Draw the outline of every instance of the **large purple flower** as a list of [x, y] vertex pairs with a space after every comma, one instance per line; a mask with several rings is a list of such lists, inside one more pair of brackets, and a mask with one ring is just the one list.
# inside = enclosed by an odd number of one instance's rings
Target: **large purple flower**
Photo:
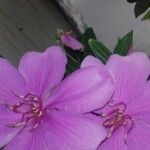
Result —
[[103, 127], [99, 128], [99, 125], [86, 118], [82, 114], [93, 110], [104, 104], [111, 97], [113, 90], [113, 85], [108, 73], [103, 71], [97, 67], [84, 68], [76, 71], [61, 82], [64, 75], [66, 63], [67, 63], [66, 57], [62, 49], [57, 46], [49, 48], [43, 53], [33, 52], [29, 52], [22, 57], [18, 70], [15, 68], [5, 59], [0, 58], [0, 147], [4, 147], [5, 150], [92, 150], [96, 148], [99, 142], [103, 140], [106, 136], [106, 133]]
[[149, 142], [150, 138], [150, 81], [147, 80], [150, 73], [150, 61], [146, 54], [138, 52], [136, 53], [132, 53], [131, 55], [124, 57], [117, 55], [112, 55], [105, 66], [97, 59], [91, 56], [86, 57], [82, 64], [82, 67], [95, 66], [99, 66], [99, 68], [105, 68], [111, 75], [114, 82], [115, 87], [115, 91], [111, 99], [106, 103], [105, 107], [101, 108], [98, 112], [92, 112], [99, 116], [97, 119], [106, 129], [108, 133], [106, 140], [100, 145], [99, 150], [150, 150], [150, 146]]

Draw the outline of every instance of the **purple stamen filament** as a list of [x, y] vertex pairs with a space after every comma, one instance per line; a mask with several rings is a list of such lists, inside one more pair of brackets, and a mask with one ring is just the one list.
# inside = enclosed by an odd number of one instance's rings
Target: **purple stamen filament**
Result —
[[14, 113], [18, 113], [22, 115], [21, 118], [21, 120], [17, 123], [12, 123], [7, 125], [7, 126], [12, 127], [19, 127], [26, 126], [29, 122], [33, 121], [34, 124], [32, 129], [31, 130], [35, 129], [39, 124], [45, 112], [42, 108], [42, 100], [38, 97], [32, 94], [27, 94], [27, 95], [23, 97], [19, 96], [21, 97], [18, 96], [18, 99], [19, 97], [21, 101], [14, 105], [10, 105], [6, 104], [7, 108], [14, 112]]
[[115, 104], [114, 105], [110, 103], [108, 103], [108, 106], [112, 108], [112, 109], [109, 113], [105, 114], [101, 113], [100, 116], [106, 120], [103, 122], [103, 126], [107, 129], [109, 129], [108, 135], [107, 138], [111, 137], [114, 132], [122, 126], [127, 128], [127, 132], [125, 138], [125, 143], [127, 143], [126, 141], [127, 135], [132, 129], [134, 125], [134, 121], [132, 117], [129, 115], [128, 115], [125, 113], [126, 109], [126, 104], [122, 102]]

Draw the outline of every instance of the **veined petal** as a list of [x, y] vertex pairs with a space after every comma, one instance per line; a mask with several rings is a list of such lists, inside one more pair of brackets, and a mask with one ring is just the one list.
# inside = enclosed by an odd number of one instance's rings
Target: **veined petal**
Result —
[[5, 145], [7, 144], [17, 135], [21, 128], [15, 128], [9, 127], [10, 124], [15, 123], [20, 119], [21, 119], [20, 115], [19, 115], [15, 113], [13, 113], [9, 110], [7, 108], [4, 104], [0, 104], [0, 148], [1, 148]]
[[[88, 119], [80, 116], [81, 117], [75, 116], [71, 116], [66, 114], [60, 113], [57, 112], [57, 113], [50, 114], [50, 117], [52, 121], [52, 125], [55, 130], [53, 130], [54, 139], [49, 141], [49, 142], [50, 149], [66, 150], [92, 150], [96, 149], [100, 142], [101, 142], [105, 139], [107, 134], [105, 129], [98, 124], [89, 120], [88, 122]], [[59, 139], [59, 143], [57, 145], [57, 139]], [[46, 139], [50, 139], [48, 135]]]
[[47, 102], [46, 106], [51, 105], [51, 107], [55, 107], [61, 110], [63, 110], [69, 113], [75, 113], [80, 114], [94, 110], [99, 108], [103, 106], [111, 97], [114, 89], [112, 80], [105, 70], [98, 69], [100, 68], [98, 67], [89, 67], [81, 69], [80, 69], [76, 71], [65, 79], [52, 91], [48, 101]]
[[142, 96], [128, 104], [127, 110], [126, 110], [128, 114], [133, 115], [131, 116], [135, 117], [135, 119], [138, 119], [143, 121], [149, 124], [150, 124], [150, 81], [148, 81]]
[[133, 149], [128, 149], [127, 144], [125, 144], [125, 136], [126, 136], [125, 132], [124, 127], [120, 127], [110, 138], [105, 141], [100, 145], [98, 150], [131, 150]]
[[46, 90], [50, 89], [57, 85], [62, 79], [64, 75], [65, 69], [65, 68], [67, 61], [66, 57], [62, 49], [58, 46], [54, 46], [49, 48], [44, 52], [43, 53], [35, 52], [29, 52], [23, 56], [20, 62], [19, 66], [19, 70], [25, 79], [27, 84], [27, 87], [31, 93], [36, 95], [40, 96], [46, 92]]
[[134, 127], [129, 135], [127, 139], [129, 140], [127, 140], [128, 148], [130, 150], [149, 150], [150, 148], [149, 142], [150, 136], [150, 125], [142, 121], [137, 121]]
[[104, 68], [105, 66], [100, 60], [90, 55], [88, 56], [86, 56], [82, 62], [81, 64], [81, 68], [92, 66], [98, 66]]
[[20, 96], [24, 96], [26, 93], [26, 84], [24, 78], [22, 76], [17, 70], [8, 60], [1, 58], [0, 59], [0, 103], [16, 103], [17, 101], [17, 97], [14, 95]]
[[118, 101], [130, 102], [135, 99], [139, 98], [143, 93], [145, 85], [146, 85], [147, 79], [150, 73], [150, 61], [148, 57], [145, 53], [135, 52], [137, 53], [133, 53], [130, 55], [125, 57], [117, 55], [112, 55], [108, 61], [106, 65], [114, 81], [115, 87], [115, 93], [113, 98], [115, 101], [120, 100]]
[[96, 149], [97, 145], [106, 137], [106, 131], [101, 127], [97, 124], [87, 121], [87, 119], [82, 118], [75, 116], [68, 116], [68, 115], [57, 112], [50, 112], [50, 113], [46, 115], [41, 124], [41, 125], [32, 132], [25, 130], [16, 136], [16, 138], [6, 146], [6, 150], [58, 150], [92, 150]]
[[[4, 148], [4, 150], [48, 150], [47, 145], [45, 144], [47, 144], [44, 138], [41, 134], [41, 132], [35, 129], [34, 131], [29, 131], [31, 130], [27, 127], [20, 131], [19, 134], [16, 135], [15, 138], [8, 143]], [[47, 132], [48, 131], [44, 131], [46, 135]]]

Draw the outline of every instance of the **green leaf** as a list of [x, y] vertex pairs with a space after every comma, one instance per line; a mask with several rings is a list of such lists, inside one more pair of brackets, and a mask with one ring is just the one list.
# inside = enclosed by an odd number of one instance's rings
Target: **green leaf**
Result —
[[81, 40], [85, 47], [84, 52], [84, 56], [91, 55], [93, 55], [93, 53], [90, 48], [89, 43], [88, 44], [89, 39], [96, 39], [96, 36], [93, 30], [94, 29], [90, 27], [88, 28], [87, 28], [85, 32], [82, 36]]
[[137, 17], [144, 13], [150, 6], [150, 1], [148, 0], [141, 0], [137, 1], [137, 2], [135, 6], [134, 13], [135, 11], [135, 17]]
[[71, 49], [67, 47], [64, 47], [68, 60], [67, 67], [66, 68], [67, 72], [66, 70], [66, 75], [68, 75], [80, 67], [80, 65], [83, 59], [83, 52], [75, 51], [74, 51]]
[[122, 38], [117, 40], [119, 41], [118, 42], [115, 48], [114, 53], [124, 56], [126, 56], [127, 55], [129, 50], [132, 45], [133, 41], [133, 31], [130, 31], [129, 33]]
[[67, 66], [66, 69], [67, 67], [66, 71], [66, 75], [68, 75], [78, 68], [79, 66], [78, 67], [78, 62], [70, 55], [66, 53], [68, 60]]
[[150, 20], [150, 10], [149, 10], [142, 19], [142, 21], [149, 20]]
[[[80, 65], [84, 57], [83, 56], [83, 51], [75, 51], [68, 47], [64, 45], [63, 46], [63, 48], [65, 51], [68, 61], [66, 68], [66, 71], [65, 76], [69, 75], [71, 73], [80, 67]], [[78, 39], [77, 39], [78, 41], [80, 37], [79, 36], [79, 35], [77, 35]], [[59, 39], [57, 36], [57, 41]], [[60, 46], [62, 46], [61, 44], [60, 42]]]
[[103, 63], [106, 63], [108, 59], [111, 54], [111, 53], [107, 47], [101, 42], [98, 41], [94, 39], [89, 39], [89, 45], [92, 51], [96, 57], [100, 59]]

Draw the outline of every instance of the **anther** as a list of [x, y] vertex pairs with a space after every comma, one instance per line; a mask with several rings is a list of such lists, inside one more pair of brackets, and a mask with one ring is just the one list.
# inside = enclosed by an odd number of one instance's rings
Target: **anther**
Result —
[[25, 122], [21, 122], [19, 123], [18, 123], [14, 124], [16, 123], [12, 124], [9, 124], [6, 126], [11, 127], [20, 127], [25, 125], [27, 123]]
[[[32, 120], [35, 124], [33, 128], [33, 129], [37, 127], [39, 124], [41, 120], [44, 113], [43, 114], [42, 106], [42, 102], [40, 98], [32, 94], [28, 94], [24, 96], [23, 96], [21, 100], [21, 101], [14, 105], [11, 105], [5, 104], [7, 108], [11, 110], [15, 113], [17, 113], [21, 115], [21, 118], [19, 123], [15, 123], [9, 124], [6, 126], [13, 127], [19, 127], [24, 126], [31, 122]], [[18, 95], [17, 97], [19, 97]]]
[[[112, 108], [113, 108], [109, 113], [105, 114], [106, 113], [102, 113], [99, 115], [103, 118], [105, 118], [105, 121], [103, 122], [103, 126], [108, 129], [109, 129], [107, 138], [111, 137], [114, 132], [119, 129], [119, 127], [123, 126], [124, 128], [126, 127], [127, 129], [127, 134], [131, 131], [134, 125], [134, 121], [132, 117], [128, 115], [125, 114], [126, 108], [126, 104], [122, 102], [116, 104], [108, 103], [107, 105]], [[125, 137], [125, 144], [127, 141], [127, 137]], [[126, 124], [127, 126], [125, 126]]]
[[5, 104], [7, 108], [10, 108], [8, 109], [13, 110], [14, 108], [15, 107], [7, 104]]
[[37, 117], [41, 117], [43, 113], [41, 112], [43, 111], [40, 111]]

